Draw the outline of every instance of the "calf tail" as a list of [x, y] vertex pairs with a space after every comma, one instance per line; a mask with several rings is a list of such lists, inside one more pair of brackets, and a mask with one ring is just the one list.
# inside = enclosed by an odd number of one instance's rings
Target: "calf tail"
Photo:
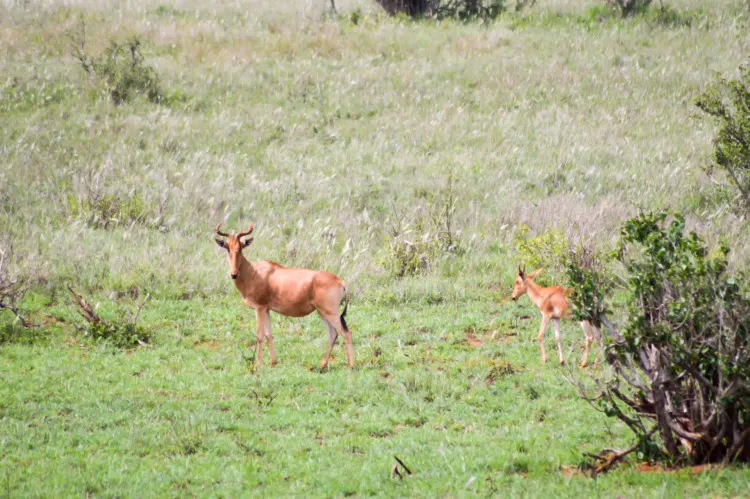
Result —
[[346, 290], [346, 287], [344, 285], [344, 292], [345, 304], [342, 314], [341, 312], [340, 318], [341, 324], [344, 330], [348, 332], [348, 327], [345, 320], [345, 314], [346, 316], [349, 300], [348, 294]]

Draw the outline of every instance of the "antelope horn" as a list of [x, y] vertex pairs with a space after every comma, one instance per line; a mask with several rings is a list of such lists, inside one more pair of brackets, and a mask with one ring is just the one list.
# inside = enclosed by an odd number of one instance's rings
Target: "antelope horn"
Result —
[[238, 232], [235, 236], [239, 239], [248, 235], [252, 232], [254, 228], [252, 224], [253, 223], [249, 224], [248, 230], [244, 232]]
[[221, 223], [217, 225], [215, 231], [217, 235], [225, 237], [230, 237], [230, 235], [226, 233], [220, 231], [221, 225], [222, 225]]

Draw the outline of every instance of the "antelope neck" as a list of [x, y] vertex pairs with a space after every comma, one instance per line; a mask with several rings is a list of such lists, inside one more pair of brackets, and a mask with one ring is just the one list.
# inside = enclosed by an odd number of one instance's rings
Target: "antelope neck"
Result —
[[541, 292], [542, 286], [538, 285], [531, 279], [526, 279], [527, 294], [531, 300], [537, 307], [542, 308], [540, 307], [542, 300]]
[[249, 281], [252, 277], [255, 271], [251, 263], [245, 258], [243, 254], [240, 254], [240, 262], [238, 270], [239, 274], [235, 282], [239, 286], [243, 282]]

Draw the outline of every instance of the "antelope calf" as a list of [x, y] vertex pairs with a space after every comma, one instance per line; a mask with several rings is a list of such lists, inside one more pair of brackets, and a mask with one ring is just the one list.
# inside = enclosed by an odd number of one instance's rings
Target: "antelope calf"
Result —
[[[248, 230], [231, 235], [220, 231], [221, 223], [215, 229], [216, 234], [228, 239], [216, 239], [216, 243], [227, 251], [230, 275], [246, 304], [256, 312], [256, 368], [262, 364], [262, 342], [264, 335], [268, 344], [271, 365], [276, 364], [276, 356], [271, 331], [270, 312], [273, 311], [286, 316], [301, 317], [317, 311], [326, 327], [328, 335], [328, 346], [321, 364], [322, 369], [328, 365], [331, 352], [339, 334], [344, 337], [348, 367], [353, 368], [353, 358], [351, 334], [345, 322], [345, 317], [348, 306], [348, 298], [344, 282], [332, 273], [305, 269], [286, 268], [274, 262], [266, 260], [251, 263], [242, 255], [242, 250], [251, 244], [253, 237], [248, 237], [254, 226], [250, 224]], [[343, 311], [339, 316], [338, 310], [342, 300], [346, 300]]]
[[[528, 294], [531, 301], [535, 304], [542, 314], [541, 326], [537, 336], [543, 363], [547, 361], [543, 343], [545, 331], [552, 320], [559, 354], [559, 361], [562, 366], [564, 362], [560, 334], [560, 318], [570, 319], [570, 308], [565, 295], [574, 291], [560, 286], [543, 287], [537, 284], [532, 280], [542, 271], [542, 267], [526, 274], [524, 269], [519, 266], [511, 297], [515, 301], [524, 294]], [[597, 367], [601, 341], [599, 330], [588, 321], [582, 321], [581, 324], [586, 340], [584, 355], [580, 365], [583, 369], [587, 364], [591, 344], [596, 340], [597, 344], [594, 363], [594, 367]]]

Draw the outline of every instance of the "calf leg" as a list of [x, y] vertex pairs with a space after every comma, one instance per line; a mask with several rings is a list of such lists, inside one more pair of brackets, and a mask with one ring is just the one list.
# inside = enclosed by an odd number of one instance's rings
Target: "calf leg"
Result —
[[547, 328], [549, 323], [550, 317], [543, 315], [541, 326], [537, 337], [543, 363], [547, 362], [546, 354], [544, 348], [543, 342], [544, 338], [544, 334]]
[[596, 342], [596, 349], [595, 354], [594, 367], [597, 367], [601, 348], [601, 334], [600, 330], [596, 327], [592, 325], [593, 337]]
[[[592, 327], [589, 321], [581, 321], [581, 326], [584, 333], [585, 339], [585, 348], [584, 352], [583, 357], [580, 364], [580, 368], [585, 368], [588, 364], [587, 365], [591, 345], [594, 339], [593, 334], [591, 330]], [[596, 366], [596, 359], [595, 364]]]
[[553, 319], [553, 327], [559, 355], [559, 361], [560, 365], [565, 365], [561, 344], [560, 321], [558, 317]]

